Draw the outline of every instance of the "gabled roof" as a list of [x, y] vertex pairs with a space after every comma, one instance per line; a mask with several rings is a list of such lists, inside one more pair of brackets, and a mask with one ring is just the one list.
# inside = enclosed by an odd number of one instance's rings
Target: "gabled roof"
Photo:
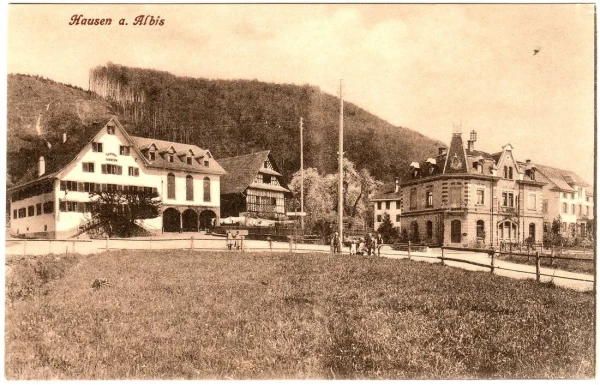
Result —
[[[101, 121], [87, 126], [83, 125], [67, 132], [67, 138], [66, 142], [51, 143], [49, 147], [40, 139], [39, 153], [34, 160], [38, 162], [40, 156], [44, 156], [45, 164], [45, 174], [38, 177], [38, 171], [37, 162], [32, 166], [18, 182], [10, 188], [15, 189], [27, 184], [54, 177], [72, 162], [87, 144], [93, 140], [104, 127], [112, 121], [122, 132], [125, 137], [133, 146], [135, 151], [141, 156], [140, 149], [147, 148], [154, 142], [157, 148], [172, 146], [176, 151], [192, 149], [195, 154], [206, 154], [209, 150], [203, 150], [194, 145], [159, 140], [155, 139], [138, 137], [129, 135], [121, 125], [116, 117], [112, 116]], [[142, 160], [147, 167], [193, 172], [198, 172], [221, 175], [225, 173], [224, 169], [213, 159], [208, 167], [198, 164], [190, 166], [176, 156], [172, 164], [158, 156], [156, 161], [150, 162], [142, 156]]]
[[114, 116], [88, 126], [82, 126], [75, 130], [71, 130], [67, 132], [67, 142], [51, 143], [51, 147], [42, 144], [38, 149], [39, 151], [35, 158], [35, 162], [38, 162], [40, 156], [43, 156], [45, 161], [45, 174], [39, 177], [38, 172], [37, 163], [33, 165], [13, 187], [18, 187], [28, 183], [53, 177], [55, 175], [70, 163], [77, 156], [84, 146], [88, 144], [108, 122], [114, 118]]
[[535, 165], [538, 171], [550, 182], [554, 184], [556, 188], [562, 190], [572, 192], [577, 190], [572, 186], [581, 186], [586, 187], [590, 185], [585, 181], [574, 172], [553, 167], [539, 164], [536, 163]]
[[[252, 185], [258, 173], [263, 172], [263, 163], [268, 159], [276, 172], [277, 167], [268, 149], [260, 152], [233, 157], [219, 159], [218, 162], [228, 173], [221, 178], [221, 194], [230, 194], [234, 193], [238, 194], [243, 192]], [[289, 192], [289, 190], [283, 182], [282, 178], [278, 178], [284, 190]], [[256, 188], [265, 188], [269, 185], [255, 185]], [[270, 171], [269, 174], [274, 175]]]

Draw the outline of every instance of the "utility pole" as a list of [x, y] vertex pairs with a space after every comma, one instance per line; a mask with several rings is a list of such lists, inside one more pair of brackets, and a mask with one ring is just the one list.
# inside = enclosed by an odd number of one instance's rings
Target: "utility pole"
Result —
[[[304, 118], [300, 117], [300, 160], [301, 180], [300, 203], [300, 209], [301, 213], [304, 213], [304, 178], [303, 155], [303, 119]], [[304, 236], [304, 216], [301, 215], [300, 219], [301, 228]]]
[[338, 251], [341, 252], [342, 243], [343, 235], [343, 99], [342, 80], [340, 80], [340, 105], [339, 128], [339, 160], [338, 171], [339, 175], [338, 182], [338, 231], [339, 235], [338, 242]]

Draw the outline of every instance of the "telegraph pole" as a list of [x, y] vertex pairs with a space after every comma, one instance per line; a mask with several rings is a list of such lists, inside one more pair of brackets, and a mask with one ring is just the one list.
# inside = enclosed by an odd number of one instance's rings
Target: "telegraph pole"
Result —
[[[300, 203], [300, 211], [304, 214], [304, 201], [303, 197], [304, 193], [304, 178], [303, 155], [303, 119], [304, 118], [300, 117], [300, 160], [301, 180]], [[300, 216], [301, 229], [304, 230], [304, 217]], [[304, 231], [303, 234], [304, 236]]]
[[339, 128], [339, 158], [338, 171], [339, 175], [338, 182], [338, 228], [339, 238], [338, 251], [341, 252], [342, 243], [343, 235], [343, 101], [342, 80], [340, 80], [340, 105]]

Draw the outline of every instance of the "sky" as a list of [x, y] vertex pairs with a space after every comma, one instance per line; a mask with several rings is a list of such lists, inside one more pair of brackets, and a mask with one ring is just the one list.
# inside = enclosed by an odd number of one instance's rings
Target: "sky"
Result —
[[[268, 82], [314, 85], [337, 96], [340, 78], [344, 84], [344, 98], [395, 125], [406, 127], [449, 144], [453, 130], [460, 126], [465, 141], [471, 129], [478, 132], [477, 149], [493, 153], [509, 142], [517, 159], [536, 162], [574, 171], [592, 184], [594, 176], [594, 5], [432, 5], [333, 5], [114, 5], [8, 5], [7, 73], [35, 74], [88, 89], [88, 69], [108, 62], [171, 72], [176, 75], [217, 79], [255, 79]], [[87, 18], [112, 18], [111, 26], [69, 25], [73, 14]], [[133, 26], [135, 16], [148, 15], [164, 20], [164, 25]], [[128, 26], [117, 25], [120, 18], [125, 18]]]

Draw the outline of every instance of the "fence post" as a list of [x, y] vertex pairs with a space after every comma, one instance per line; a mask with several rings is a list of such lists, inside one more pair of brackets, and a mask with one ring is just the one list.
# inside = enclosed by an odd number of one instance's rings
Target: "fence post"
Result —
[[491, 260], [490, 271], [493, 276], [494, 272], [494, 267], [495, 269], [494, 262], [494, 256], [495, 254], [493, 250], [490, 253]]
[[554, 246], [551, 251], [551, 266], [553, 265], [554, 257]]
[[51, 238], [49, 241], [49, 249], [48, 254], [52, 254], [51, 242]]
[[109, 248], [109, 237], [107, 234], [106, 239], [106, 249], [108, 252]]
[[536, 282], [540, 283], [540, 256], [539, 252], [536, 252]]
[[72, 252], [74, 255], [75, 251], [75, 241], [72, 241]]
[[26, 255], [26, 247], [27, 243], [25, 239], [23, 242], [24, 247], [23, 248], [23, 255]]
[[442, 266], [445, 266], [444, 257], [444, 249], [442, 246], [441, 251], [442, 255], [441, 256], [441, 262]]
[[410, 261], [411, 257], [411, 241], [408, 241], [408, 258]]
[[193, 244], [194, 239], [192, 235], [191, 238], [191, 245], [190, 249], [193, 250], [194, 248], [194, 242]]
[[512, 242], [509, 242], [509, 255], [512, 259]]

